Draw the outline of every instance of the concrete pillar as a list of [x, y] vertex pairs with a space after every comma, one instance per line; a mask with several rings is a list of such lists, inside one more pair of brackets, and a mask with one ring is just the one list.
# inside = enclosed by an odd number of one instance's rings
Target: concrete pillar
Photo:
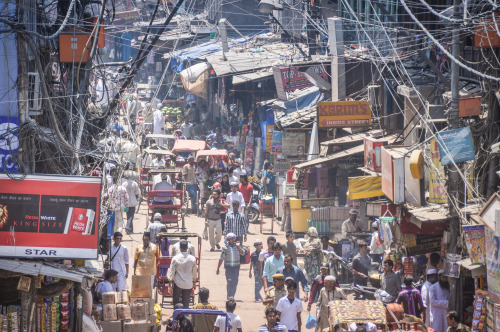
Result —
[[332, 58], [331, 63], [332, 89], [332, 101], [343, 100], [346, 96], [345, 65], [344, 50], [344, 43], [342, 22], [341, 18], [333, 17], [335, 18], [328, 18], [328, 26], [329, 44], [330, 54]]
[[226, 55], [226, 54], [229, 50], [228, 46], [228, 42], [226, 26], [226, 19], [222, 18], [224, 19], [220, 19], [218, 24], [221, 42], [222, 42], [223, 54], [223, 60], [225, 61], [227, 60]]

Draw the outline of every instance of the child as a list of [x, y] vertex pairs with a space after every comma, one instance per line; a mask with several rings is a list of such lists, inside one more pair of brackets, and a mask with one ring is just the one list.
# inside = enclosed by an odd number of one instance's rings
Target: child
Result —
[[254, 246], [256, 250], [251, 254], [251, 260], [249, 270], [249, 278], [252, 278], [252, 269], [254, 273], [255, 283], [255, 302], [261, 302], [263, 299], [260, 294], [260, 290], [263, 288], [263, 283], [260, 275], [259, 274], [259, 256], [263, 247], [262, 241], [258, 239], [254, 241]]
[[[229, 331], [234, 332], [242, 332], [242, 323], [240, 318], [241, 317], [233, 313], [236, 307], [236, 303], [234, 299], [230, 298], [226, 303], [227, 316], [229, 319], [229, 324], [230, 328]], [[224, 332], [226, 325], [226, 317], [222, 316], [218, 316], [214, 325], [214, 332]]]

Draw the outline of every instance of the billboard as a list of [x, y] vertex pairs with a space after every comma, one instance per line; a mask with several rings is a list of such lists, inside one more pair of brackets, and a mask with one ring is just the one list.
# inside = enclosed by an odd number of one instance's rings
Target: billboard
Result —
[[472, 160], [474, 160], [475, 156], [470, 127], [466, 127], [458, 129], [441, 132], [436, 135], [439, 146], [439, 150], [441, 158], [441, 164], [445, 165]]
[[[284, 67], [273, 67], [273, 71], [278, 98], [282, 100], [287, 100], [286, 92], [295, 90], [301, 88], [305, 88], [313, 86], [313, 85], [303, 73], [298, 71], [298, 67], [289, 66]], [[328, 81], [328, 75], [323, 64], [313, 65], [307, 68], [311, 68], [323, 78]]]
[[341, 127], [367, 126], [371, 125], [371, 109], [368, 101], [364, 100], [358, 101], [345, 101], [323, 102], [318, 102], [317, 107], [317, 120], [320, 128]]
[[306, 133], [302, 131], [282, 131], [282, 154], [286, 156], [304, 156], [306, 149]]
[[11, 179], [5, 175], [0, 174], [0, 256], [33, 258], [76, 259], [97, 259], [98, 233], [101, 187], [101, 177], [42, 175], [28, 175], [25, 179], [20, 181]]

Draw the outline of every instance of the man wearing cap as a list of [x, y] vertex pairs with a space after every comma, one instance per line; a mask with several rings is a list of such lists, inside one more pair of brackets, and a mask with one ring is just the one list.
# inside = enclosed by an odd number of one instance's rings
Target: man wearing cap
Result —
[[191, 200], [191, 205], [192, 213], [197, 213], [197, 190], [198, 190], [196, 182], [196, 168], [194, 165], [194, 157], [189, 155], [187, 164], [183, 166], [182, 170], [183, 180], [186, 184], [186, 188], [189, 196]]
[[210, 251], [214, 251], [216, 246], [218, 250], [220, 248], [219, 243], [221, 239], [222, 233], [222, 228], [221, 219], [220, 215], [222, 207], [221, 203], [219, 199], [220, 195], [220, 190], [214, 189], [212, 192], [212, 194], [205, 204], [205, 224], [209, 231], [209, 240], [211, 248]]
[[238, 184], [239, 184], [241, 175], [243, 171], [241, 167], [242, 161], [240, 158], [237, 158], [234, 163], [233, 174], [234, 178], [237, 179]]
[[246, 253], [245, 249], [242, 248], [239, 243], [236, 243], [236, 235], [233, 233], [227, 233], [226, 238], [227, 244], [222, 250], [216, 273], [218, 276], [220, 273], [220, 267], [224, 261], [225, 274], [227, 283], [227, 299], [235, 297], [236, 289], [238, 284], [240, 267], [240, 256], [244, 256]]
[[189, 121], [189, 117], [185, 117], [184, 122], [180, 127], [181, 130], [186, 139], [192, 139], [194, 136], [194, 130], [193, 123], [192, 125]]
[[286, 296], [287, 293], [284, 287], [284, 278], [283, 274], [278, 273], [273, 275], [273, 282], [274, 286], [270, 287], [266, 293], [265, 298], [262, 303], [266, 306], [265, 311], [269, 308], [276, 308], [279, 301], [282, 297]]
[[317, 324], [316, 331], [322, 331], [324, 329], [329, 327], [329, 313], [328, 302], [336, 300], [347, 300], [347, 296], [340, 288], [336, 288], [336, 277], [329, 275], [324, 279], [325, 286], [321, 289], [319, 298], [316, 308]]
[[345, 238], [347, 237], [347, 233], [351, 233], [360, 230], [358, 223], [357, 224], [358, 211], [352, 208], [349, 212], [349, 219], [345, 220], [342, 224], [341, 231], [343, 237]]
[[422, 286], [421, 290], [421, 294], [423, 305], [425, 309], [425, 324], [430, 327], [430, 315], [429, 311], [430, 307], [430, 303], [429, 290], [432, 285], [436, 283], [438, 278], [436, 269], [430, 269], [428, 270], [427, 271], [427, 279], [423, 285]]
[[173, 257], [171, 263], [167, 276], [171, 287], [173, 286], [173, 305], [182, 302], [185, 309], [189, 309], [189, 300], [191, 293], [191, 291], [195, 284], [198, 276], [197, 266], [195, 257], [188, 253], [188, 244], [186, 240], [180, 240], [180, 249], [181, 253]]
[[264, 291], [267, 292], [268, 288], [268, 282], [271, 283], [273, 278], [272, 276], [277, 273], [278, 269], [284, 266], [284, 260], [282, 254], [282, 247], [280, 243], [276, 242], [273, 248], [274, 254], [267, 259], [264, 264], [263, 276], [264, 286]]
[[247, 239], [248, 225], [248, 221], [245, 217], [239, 210], [239, 201], [232, 201], [232, 211], [229, 211], [226, 215], [224, 234], [234, 233], [237, 237], [236, 241], [241, 243], [244, 241], [245, 243]]
[[448, 310], [449, 300], [450, 296], [448, 278], [444, 275], [445, 271], [441, 269], [438, 272], [438, 282], [432, 285], [429, 290], [430, 306], [430, 327], [439, 332], [445, 332], [447, 328], [447, 321], [446, 317]]
[[324, 287], [324, 280], [329, 274], [329, 266], [327, 263], [323, 263], [320, 267], [320, 272], [321, 274], [315, 277], [314, 281], [312, 283], [308, 304], [308, 309], [306, 310], [310, 311], [311, 309], [312, 303], [318, 300], [321, 289]]
[[158, 233], [163, 232], [161, 231], [166, 232], [166, 227], [162, 222], [162, 215], [159, 213], [155, 213], [154, 217], [154, 221], [148, 225], [147, 231], [150, 235], [151, 243], [155, 244], [156, 246], [157, 242], [157, 237]]
[[[295, 281], [297, 285], [301, 284], [304, 292], [304, 301], [307, 301], [309, 297], [308, 295], [309, 289], [307, 279], [301, 269], [297, 266], [292, 264], [293, 260], [292, 256], [289, 253], [284, 256], [284, 267], [279, 268], [277, 272], [283, 274], [286, 279], [290, 278]], [[296, 296], [300, 299], [299, 287], [297, 289]]]
[[110, 249], [108, 256], [110, 259], [110, 268], [118, 272], [118, 276], [116, 284], [117, 291], [121, 291], [128, 288], [126, 281], [128, 277], [129, 267], [129, 257], [128, 248], [124, 245], [121, 244], [123, 235], [119, 232], [115, 232], [113, 236], [114, 242]]
[[382, 259], [382, 255], [384, 254], [385, 248], [383, 241], [381, 241], [379, 234], [379, 226], [378, 219], [376, 219], [371, 225], [372, 231], [372, 235], [370, 245], [370, 255], [373, 261], [379, 263]]
[[232, 212], [233, 212], [233, 206], [232, 202], [237, 201], [239, 204], [239, 210], [244, 213], [245, 207], [245, 201], [243, 196], [241, 192], [238, 191], [238, 185], [239, 184], [234, 181], [233, 180], [230, 184], [231, 188], [231, 192], [227, 194], [226, 200], [228, 205], [228, 214]]

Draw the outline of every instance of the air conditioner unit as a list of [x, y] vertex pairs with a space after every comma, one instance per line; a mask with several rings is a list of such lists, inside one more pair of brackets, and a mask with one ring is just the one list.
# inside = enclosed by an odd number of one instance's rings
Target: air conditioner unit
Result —
[[40, 77], [38, 73], [30, 72], [28, 74], [28, 109], [31, 111], [36, 111], [41, 110], [42, 102], [41, 94]]

